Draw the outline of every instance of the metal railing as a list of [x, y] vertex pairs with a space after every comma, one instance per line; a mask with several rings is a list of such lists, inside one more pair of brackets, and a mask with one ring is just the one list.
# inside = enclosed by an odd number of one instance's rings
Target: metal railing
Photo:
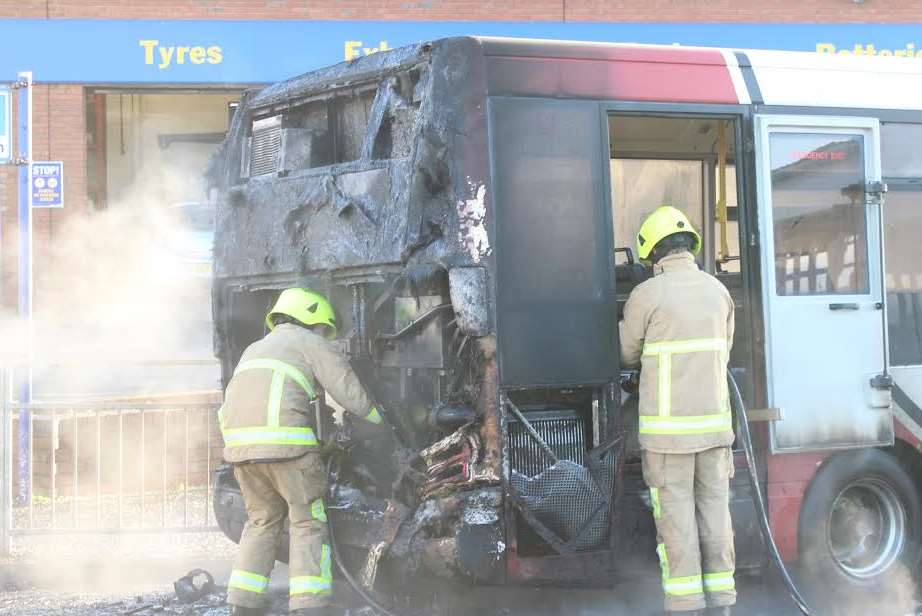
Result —
[[10, 554], [11, 537], [46, 534], [196, 532], [217, 530], [211, 506], [211, 473], [220, 459], [221, 438], [217, 423], [217, 392], [203, 400], [201, 395], [136, 397], [124, 399], [36, 402], [26, 403], [12, 399], [13, 370], [0, 368], [0, 433], [3, 450], [0, 459], [0, 554]]

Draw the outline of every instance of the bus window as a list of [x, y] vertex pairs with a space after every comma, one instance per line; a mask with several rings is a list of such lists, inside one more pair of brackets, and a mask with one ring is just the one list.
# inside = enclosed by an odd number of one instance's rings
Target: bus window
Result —
[[[621, 311], [631, 291], [652, 272], [627, 263], [626, 248], [636, 257], [635, 238], [642, 221], [659, 206], [666, 204], [679, 208], [687, 215], [702, 235], [703, 245], [698, 260], [703, 269], [717, 276], [730, 292], [736, 305], [736, 333], [729, 364], [736, 369], [745, 395], [751, 399], [754, 390], [751, 328], [747, 327], [750, 306], [741, 271], [737, 182], [735, 163], [735, 126], [733, 120], [702, 117], [663, 117], [613, 113], [609, 119], [611, 198], [616, 254], [616, 291]], [[628, 443], [628, 451], [634, 451], [639, 445]], [[628, 434], [636, 428], [628, 426]]]
[[922, 265], [918, 243], [922, 233], [922, 154], [918, 146], [922, 138], [922, 125], [884, 124], [881, 129], [882, 173], [890, 191], [885, 196], [883, 211], [884, 221], [884, 239], [886, 251], [886, 278], [891, 362], [895, 365], [922, 365]]
[[918, 148], [922, 140], [922, 125], [916, 124], [902, 124], [886, 123], [881, 126], [881, 153], [882, 175], [887, 178], [922, 179], [922, 149]]
[[718, 215], [720, 208], [719, 204], [721, 181], [718, 165], [713, 165], [713, 171], [710, 175], [713, 188], [711, 190], [712, 198], [715, 208], [713, 218], [715, 249], [716, 274], [739, 274], [741, 270], [740, 263], [740, 242], [739, 235], [736, 168], [734, 164], [728, 163], [725, 167], [723, 182], [725, 196], [726, 218], [722, 220]]
[[612, 184], [612, 201], [614, 205], [615, 246], [620, 247], [628, 246], [634, 249], [634, 238], [643, 221], [653, 210], [662, 205], [671, 205], [683, 211], [698, 229], [702, 229], [704, 211], [703, 190], [703, 166], [701, 161], [683, 160], [638, 159], [617, 158], [610, 160]]
[[[650, 117], [627, 115], [614, 115], [609, 118], [611, 157], [610, 163], [612, 200], [616, 248], [634, 250], [634, 237], [643, 219], [660, 205], [671, 205], [682, 210], [702, 233], [704, 246], [698, 261], [708, 272], [738, 276], [740, 268], [733, 125], [731, 121], [710, 118]], [[619, 264], [624, 260], [619, 254]]]
[[284, 174], [362, 159], [383, 160], [409, 156], [421, 94], [417, 91], [421, 74], [418, 69], [412, 69], [378, 83], [372, 82], [322, 95], [315, 99], [300, 103], [276, 115], [252, 117], [249, 138], [245, 141], [241, 167], [242, 178], [279, 173]]
[[776, 292], [779, 296], [858, 294], [869, 293], [866, 217], [862, 191], [853, 189], [864, 185], [863, 142], [861, 136], [818, 133], [773, 133], [770, 138], [771, 180], [775, 254]]

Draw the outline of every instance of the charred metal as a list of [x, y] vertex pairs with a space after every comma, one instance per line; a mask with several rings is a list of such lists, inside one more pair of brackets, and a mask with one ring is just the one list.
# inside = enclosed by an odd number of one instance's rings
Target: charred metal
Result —
[[[569, 463], [590, 472], [588, 452], [613, 438], [618, 402], [608, 393], [618, 374], [617, 359], [606, 369], [611, 378], [556, 386], [538, 380], [529, 385], [502, 379], [523, 359], [503, 353], [497, 327], [512, 311], [497, 303], [498, 249], [516, 249], [513, 230], [499, 231], [493, 209], [488, 138], [489, 105], [483, 40], [450, 39], [366, 57], [246, 94], [237, 110], [229, 135], [208, 174], [218, 196], [213, 303], [217, 353], [227, 380], [245, 346], [262, 335], [262, 316], [280, 288], [305, 284], [328, 294], [336, 309], [342, 344], [393, 429], [393, 439], [369, 438], [353, 450], [337, 478], [330, 509], [345, 546], [368, 550], [357, 577], [370, 586], [384, 569], [406, 581], [419, 573], [491, 583], [529, 578], [521, 574], [543, 557], [610, 563], [616, 472], [615, 455], [585, 476], [591, 483], [606, 474], [598, 488], [606, 495], [587, 504], [582, 528], [556, 528], [558, 542], [539, 531], [566, 511], [542, 511], [510, 496], [512, 475], [548, 466], [538, 450], [513, 444], [521, 441], [500, 400], [515, 399], [558, 456], [583, 460]], [[219, 517], [240, 519], [230, 473], [222, 474], [216, 489]], [[509, 329], [509, 336], [530, 339], [540, 323]], [[583, 575], [581, 565], [568, 568]]]

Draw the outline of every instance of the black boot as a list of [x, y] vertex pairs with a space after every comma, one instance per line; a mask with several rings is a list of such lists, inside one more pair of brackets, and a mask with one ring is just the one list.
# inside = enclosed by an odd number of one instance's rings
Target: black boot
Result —
[[265, 608], [253, 608], [231, 605], [230, 616], [265, 616], [266, 612]]

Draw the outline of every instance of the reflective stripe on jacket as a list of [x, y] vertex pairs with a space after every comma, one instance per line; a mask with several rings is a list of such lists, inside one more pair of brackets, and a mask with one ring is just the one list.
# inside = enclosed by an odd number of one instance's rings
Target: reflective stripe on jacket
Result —
[[728, 291], [716, 278], [699, 270], [691, 254], [686, 252], [663, 257], [655, 267], [655, 277], [635, 287], [625, 306], [624, 319], [620, 325], [621, 358], [625, 366], [641, 365], [639, 420], [640, 442], [643, 449], [663, 453], [689, 453], [732, 444], [733, 438], [732, 421], [725, 373], [734, 330], [734, 305]]
[[225, 443], [224, 458], [227, 462], [236, 463], [258, 460], [279, 460], [297, 457], [318, 446], [312, 402], [316, 398], [320, 386], [347, 411], [374, 423], [380, 423], [381, 419], [347, 359], [334, 344], [307, 329], [291, 324], [282, 324], [245, 350], [225, 393], [224, 403], [219, 413], [219, 419]]

